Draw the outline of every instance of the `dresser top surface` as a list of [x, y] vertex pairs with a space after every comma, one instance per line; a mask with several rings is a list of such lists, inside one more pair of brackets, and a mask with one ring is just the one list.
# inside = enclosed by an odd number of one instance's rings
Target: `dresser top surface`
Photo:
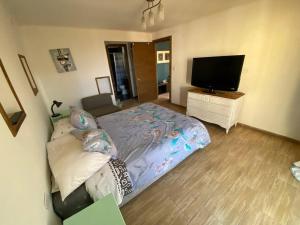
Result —
[[195, 88], [188, 91], [188, 92], [201, 94], [213, 96], [225, 98], [232, 99], [237, 99], [245, 95], [244, 93], [240, 92], [235, 92], [219, 91], [215, 91], [215, 93], [210, 93], [206, 92], [206, 89], [199, 88]]

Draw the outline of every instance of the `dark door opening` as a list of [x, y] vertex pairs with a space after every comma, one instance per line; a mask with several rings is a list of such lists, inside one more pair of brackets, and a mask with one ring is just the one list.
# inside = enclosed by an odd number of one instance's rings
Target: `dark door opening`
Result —
[[117, 44], [106, 44], [106, 48], [110, 69], [112, 77], [113, 86], [115, 94], [117, 100], [122, 101], [137, 97], [136, 91], [135, 78], [134, 72], [131, 65], [132, 63], [131, 54], [130, 49], [131, 51], [131, 44], [127, 43]]

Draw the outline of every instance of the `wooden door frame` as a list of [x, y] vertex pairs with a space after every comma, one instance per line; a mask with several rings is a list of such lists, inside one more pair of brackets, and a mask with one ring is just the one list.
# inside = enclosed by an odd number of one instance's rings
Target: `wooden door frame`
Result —
[[[165, 37], [153, 40], [154, 46], [157, 43], [161, 42], [170, 41], [170, 57], [169, 70], [169, 74], [170, 78], [169, 80], [170, 84], [168, 85], [170, 85], [169, 96], [169, 102], [172, 102], [171, 96], [173, 95], [171, 95], [172, 89], [172, 60], [173, 62], [172, 57], [172, 36], [167, 36]], [[157, 84], [157, 90], [158, 88], [158, 82]], [[158, 94], [157, 97], [158, 99]], [[156, 54], [156, 50], [155, 53]], [[156, 57], [156, 55], [154, 56]], [[157, 64], [156, 65], [157, 67]], [[157, 77], [157, 74], [156, 75]]]
[[129, 91], [131, 98], [133, 95], [132, 89], [131, 85], [132, 85], [130, 73], [129, 68], [128, 52], [127, 49], [127, 43], [107, 43], [107, 41], [104, 42], [108, 61], [111, 77], [113, 85], [113, 89], [115, 93], [116, 96], [117, 92], [116, 88], [117, 88], [115, 79], [113, 75], [113, 71], [111, 62], [109, 54], [109, 48], [110, 46], [117, 47], [124, 47], [125, 59], [125, 69], [128, 77], [129, 87]]

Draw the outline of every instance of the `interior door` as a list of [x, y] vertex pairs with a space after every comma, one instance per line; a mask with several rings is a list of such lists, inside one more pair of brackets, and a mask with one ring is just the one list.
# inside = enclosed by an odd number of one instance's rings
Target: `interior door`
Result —
[[151, 101], [157, 99], [158, 93], [157, 87], [156, 66], [156, 57], [154, 43], [150, 42], [151, 43], [134, 43], [132, 47], [133, 58], [133, 62], [135, 70], [136, 81], [137, 85], [138, 98], [139, 102], [144, 102]]

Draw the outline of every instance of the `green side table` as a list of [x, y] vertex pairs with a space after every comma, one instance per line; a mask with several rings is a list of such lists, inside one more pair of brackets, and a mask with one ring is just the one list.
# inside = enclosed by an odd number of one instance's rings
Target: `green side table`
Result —
[[111, 193], [103, 198], [86, 208], [74, 215], [63, 221], [63, 225], [126, 225], [119, 209]]
[[54, 127], [54, 123], [60, 120], [61, 119], [66, 118], [70, 116], [70, 110], [69, 109], [65, 110], [58, 112], [62, 115], [55, 117], [50, 116], [50, 120], [52, 125], [52, 127]]

